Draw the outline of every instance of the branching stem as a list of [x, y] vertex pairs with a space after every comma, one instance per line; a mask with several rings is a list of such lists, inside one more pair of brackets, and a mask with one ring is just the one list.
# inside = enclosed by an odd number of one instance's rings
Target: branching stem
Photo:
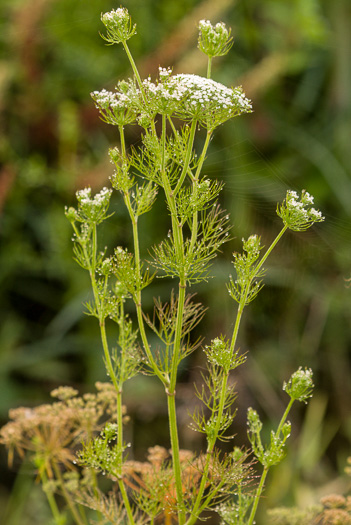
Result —
[[[220, 427], [220, 423], [222, 418], [225, 406], [225, 401], [228, 383], [229, 373], [223, 374], [223, 378], [217, 418], [217, 424], [212, 438], [208, 440], [207, 452], [207, 456], [197, 497], [193, 508], [192, 515], [187, 521], [185, 525], [192, 525], [196, 522], [199, 512], [202, 507], [201, 503], [207, 483], [211, 457], [215, 444], [217, 440]], [[248, 280], [240, 298], [230, 346], [232, 355], [234, 353], [240, 325], [244, 309], [246, 305], [249, 292], [252, 281], [258, 273], [269, 255], [287, 229], [285, 225], [265, 253], [258, 265], [254, 268], [254, 272]], [[279, 427], [279, 431], [280, 431], [283, 424]]]

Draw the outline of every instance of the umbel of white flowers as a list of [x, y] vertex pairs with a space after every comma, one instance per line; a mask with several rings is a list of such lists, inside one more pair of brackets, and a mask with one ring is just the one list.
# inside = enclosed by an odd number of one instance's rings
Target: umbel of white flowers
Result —
[[206, 128], [211, 130], [229, 119], [252, 111], [252, 106], [250, 100], [246, 98], [241, 87], [229, 88], [211, 79], [191, 74], [182, 74], [172, 75], [172, 70], [159, 67], [159, 77], [156, 82], [152, 82], [150, 78], [143, 80], [140, 89], [134, 80], [123, 81], [118, 84], [114, 92], [104, 90], [91, 93], [104, 121], [110, 124], [122, 126], [130, 123], [137, 122], [142, 125], [146, 122], [146, 127], [156, 114], [173, 115], [183, 120], [189, 121], [195, 119]]

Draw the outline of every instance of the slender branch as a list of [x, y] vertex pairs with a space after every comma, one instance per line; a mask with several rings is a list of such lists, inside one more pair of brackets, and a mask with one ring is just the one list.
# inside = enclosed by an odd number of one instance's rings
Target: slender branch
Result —
[[[170, 437], [171, 441], [173, 470], [175, 479], [178, 508], [178, 519], [179, 525], [183, 525], [185, 518], [181, 473], [179, 450], [179, 440], [177, 426], [177, 421], [175, 397], [175, 388], [176, 384], [181, 341], [182, 326], [183, 320], [186, 282], [183, 270], [180, 275], [176, 327], [174, 339], [172, 362], [169, 385], [166, 391], [168, 396], [167, 398], [169, 419]], [[178, 261], [184, 261], [184, 249], [182, 228], [178, 221], [174, 197], [166, 172], [165, 158], [166, 138], [166, 118], [163, 114], [162, 119], [162, 163], [161, 172], [164, 190], [167, 202], [169, 206], [171, 214], [172, 228], [176, 254]]]
[[56, 478], [60, 483], [60, 487], [62, 491], [63, 496], [71, 512], [72, 516], [77, 524], [78, 525], [88, 525], [86, 517], [80, 515], [72, 499], [65, 486], [64, 480], [63, 480], [61, 472], [57, 464], [54, 461], [52, 465], [55, 473]]
[[[265, 464], [263, 470], [261, 477], [259, 485], [257, 488], [248, 523], [248, 525], [253, 525], [255, 516], [264, 486], [265, 480], [269, 471], [270, 467]], [[280, 421], [276, 434], [276, 438], [279, 438], [279, 436], [285, 423], [292, 406], [294, 402], [294, 399], [290, 399], [290, 400]]]
[[134, 60], [126, 41], [124, 42], [122, 42], [122, 43], [127, 55], [132, 68], [138, 84], [143, 96], [143, 98], [145, 97], [142, 83], [141, 78]]
[[276, 433], [276, 437], [278, 438], [286, 421], [287, 418], [293, 404], [295, 400], [291, 398], [282, 417], [280, 422]]
[[[186, 523], [186, 525], [193, 525], [196, 521], [201, 506], [201, 502], [207, 482], [210, 464], [211, 455], [214, 449], [215, 444], [217, 440], [220, 426], [220, 422], [224, 412], [225, 402], [229, 372], [223, 377], [217, 420], [218, 422], [213, 435], [212, 439], [208, 441], [207, 456], [197, 497], [192, 511], [192, 515]], [[285, 225], [271, 244], [257, 266], [256, 266], [252, 275], [248, 280], [239, 302], [237, 313], [230, 345], [231, 352], [234, 352], [238, 335], [240, 325], [243, 313], [252, 281], [262, 267], [267, 258], [282, 236], [285, 232], [287, 228]], [[283, 422], [279, 428], [279, 433], [283, 424]], [[287, 410], [285, 414], [287, 417]]]
[[[44, 489], [49, 505], [55, 521], [58, 525], [63, 522], [62, 521], [62, 515], [58, 507], [54, 496], [51, 490], [46, 490]], [[44, 487], [48, 480], [48, 478], [45, 471], [44, 470], [41, 474], [42, 482], [43, 487]]]
[[[198, 182], [199, 178], [206, 156], [207, 151], [212, 135], [212, 131], [208, 130], [207, 133], [205, 142], [200, 156], [199, 163], [196, 170], [193, 182], [193, 187], [194, 201], [196, 202], [198, 190]], [[190, 251], [194, 248], [198, 233], [198, 212], [197, 210], [193, 213], [192, 230], [190, 246]]]
[[207, 73], [207, 78], [210, 79], [211, 77], [212, 61], [212, 59], [213, 57], [208, 56]]
[[[134, 212], [131, 202], [129, 193], [124, 191], [123, 195], [124, 201], [128, 211], [131, 220], [133, 235], [134, 257], [136, 268], [137, 288], [136, 295], [133, 299], [136, 307], [138, 324], [141, 337], [144, 347], [144, 349], [150, 364], [156, 376], [164, 383], [165, 379], [162, 373], [159, 369], [152, 354], [145, 330], [144, 321], [142, 312], [141, 285], [141, 263], [139, 241], [138, 222], [138, 218]], [[123, 126], [119, 126], [119, 130], [121, 142], [121, 150], [123, 159], [127, 159], [127, 155], [125, 141], [124, 130]]]
[[173, 191], [173, 195], [176, 195], [181, 187], [183, 183], [188, 172], [191, 156], [193, 149], [194, 140], [196, 131], [197, 121], [193, 119], [190, 130], [186, 154], [182, 171], [177, 184], [174, 190]]
[[265, 466], [264, 466], [259, 485], [256, 492], [253, 504], [247, 525], [253, 525], [255, 516], [260, 498], [261, 496], [265, 481], [268, 473], [269, 467]]

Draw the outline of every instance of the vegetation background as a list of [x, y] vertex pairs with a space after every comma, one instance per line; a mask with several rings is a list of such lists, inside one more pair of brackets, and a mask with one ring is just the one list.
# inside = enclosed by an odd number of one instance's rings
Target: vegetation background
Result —
[[[280, 227], [274, 208], [288, 188], [311, 192], [327, 220], [306, 233], [286, 235], [269, 261], [265, 289], [246, 312], [240, 340], [241, 350], [250, 350], [249, 359], [237, 378], [238, 412], [234, 429], [239, 443], [246, 443], [246, 408], [252, 404], [270, 425], [280, 417], [285, 401], [280, 385], [300, 365], [314, 368], [316, 392], [307, 409], [299, 406], [292, 415], [294, 429], [287, 460], [271, 471], [263, 506], [313, 504], [321, 494], [349, 489], [342, 473], [351, 450], [351, 293], [346, 282], [351, 272], [351, 4], [349, 0], [142, 0], [124, 0], [138, 28], [138, 35], [129, 43], [143, 75], [155, 75], [159, 66], [173, 66], [175, 72], [205, 74], [205, 59], [196, 48], [197, 22], [204, 18], [229, 24], [236, 43], [227, 57], [214, 63], [213, 78], [227, 85], [241, 85], [253, 101], [255, 113], [221, 126], [212, 142], [205, 169], [207, 174], [226, 181], [222, 205], [231, 213], [234, 238], [212, 270], [216, 277], [194, 291], [210, 310], [199, 328], [207, 339], [230, 331], [235, 311], [224, 285], [231, 270], [230, 252], [240, 249], [241, 237], [258, 232], [267, 245]], [[100, 13], [120, 6], [109, 0], [2, 0], [0, 6], [0, 183], [1, 244], [0, 255], [0, 421], [5, 424], [9, 408], [24, 405], [31, 406], [49, 401], [49, 391], [61, 384], [71, 384], [83, 392], [93, 389], [94, 382], [105, 378], [97, 326], [82, 313], [82, 303], [90, 294], [88, 276], [72, 261], [71, 230], [63, 212], [64, 205], [73, 203], [75, 191], [88, 185], [97, 190], [107, 183], [112, 170], [105, 153], [116, 141], [115, 129], [102, 123], [88, 93], [96, 89], [112, 89], [118, 79], [131, 75], [121, 47], [106, 48], [100, 36]], [[8, 470], [5, 449], [0, 450], [0, 522], [9, 525], [48, 524], [50, 515], [30, 467], [17, 463]], [[127, 403], [132, 420], [127, 429], [135, 458], [142, 460], [148, 447], [156, 443], [168, 447], [165, 404], [158, 384], [145, 376], [130, 381]], [[201, 372], [202, 358], [200, 350], [193, 355], [181, 372], [178, 394], [182, 447], [201, 449], [201, 438], [187, 428], [187, 411], [193, 402], [192, 385]], [[115, 213], [103, 235], [106, 245], [128, 245], [131, 237], [126, 214], [118, 198], [111, 203]], [[161, 207], [144, 217], [144, 251], [162, 235], [165, 210]], [[172, 283], [159, 279], [153, 289], [154, 295], [167, 295]], [[129, 136], [130, 143], [140, 140], [134, 129]], [[153, 297], [144, 298], [151, 306]]]

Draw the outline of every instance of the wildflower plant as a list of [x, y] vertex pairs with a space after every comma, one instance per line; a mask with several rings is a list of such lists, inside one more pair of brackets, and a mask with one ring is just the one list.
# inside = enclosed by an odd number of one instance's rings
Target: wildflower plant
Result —
[[[63, 495], [75, 523], [85, 525], [91, 521], [85, 507], [94, 511], [94, 523], [163, 523], [196, 524], [206, 510], [216, 510], [225, 524], [253, 524], [268, 469], [282, 460], [291, 426], [287, 418], [294, 400], [306, 402], [313, 388], [311, 371], [299, 369], [283, 387], [290, 400], [277, 430], [271, 432], [270, 444], [264, 445], [261, 439], [262, 424], [256, 411], [250, 408], [248, 412], [248, 435], [253, 454], [264, 469], [256, 488], [248, 450], [235, 446], [232, 453], [223, 456], [218, 449], [218, 441], [233, 441], [229, 432], [235, 413], [236, 394], [230, 376], [247, 359], [237, 346], [238, 333], [244, 309], [262, 290], [266, 260], [286, 230], [301, 231], [324, 219], [312, 206], [314, 198], [306, 192], [287, 191], [285, 200], [276, 208], [284, 226], [266, 250], [257, 234], [243, 240], [243, 253], [233, 253], [234, 277], [228, 277], [228, 293], [237, 305], [231, 335], [219, 335], [203, 348], [208, 363], [202, 386], [196, 386], [194, 391], [204, 406], [193, 414], [191, 427], [206, 438], [206, 451], [199, 455], [180, 449], [176, 405], [177, 374], [180, 363], [202, 343], [190, 336], [206, 311], [189, 292], [192, 285], [209, 280], [212, 261], [230, 236], [229, 217], [217, 202], [223, 183], [204, 177], [202, 170], [214, 130], [228, 120], [252, 112], [252, 106], [240, 87], [227, 87], [211, 79], [212, 58], [226, 54], [232, 46], [230, 32], [223, 23], [215, 25], [203, 20], [199, 23], [198, 48], [208, 56], [207, 77], [187, 74], [173, 74], [170, 68], [160, 67], [157, 80], [142, 79], [126, 42], [137, 32], [127, 10], [122, 7], [101, 16], [107, 32], [103, 37], [109, 44], [122, 44], [131, 64], [134, 77], [118, 83], [114, 91], [94, 91], [92, 97], [103, 121], [118, 128], [120, 145], [108, 151], [114, 170], [110, 180], [113, 189], [104, 188], [94, 196], [89, 187], [77, 192], [77, 207], [66, 208], [66, 215], [73, 228], [74, 256], [78, 264], [89, 273], [93, 295], [86, 305], [86, 313], [98, 320], [109, 387], [98, 385], [99, 395], [79, 398], [68, 389], [60, 390], [61, 402], [35, 410], [26, 418], [23, 409], [10, 415], [13, 420], [1, 430], [1, 442], [21, 453], [28, 451], [37, 467], [57, 524], [64, 522], [54, 496], [55, 491]], [[163, 386], [167, 402], [171, 449], [153, 446], [145, 463], [128, 460], [123, 424], [127, 421], [123, 399], [125, 382], [139, 373], [155, 375]], [[108, 252], [100, 249], [99, 235], [103, 223], [111, 218], [109, 207], [113, 190], [121, 195], [129, 216], [133, 241], [133, 251], [119, 245]], [[169, 232], [165, 239], [149, 248], [148, 261], [141, 258], [139, 225], [143, 215], [151, 211], [157, 198], [165, 198], [169, 220]], [[143, 290], [152, 284], [155, 277], [170, 277], [177, 284], [168, 302], [156, 299], [153, 317], [143, 310]], [[127, 146], [124, 127], [132, 125], [142, 128], [140, 147]], [[195, 136], [200, 127], [204, 129], [204, 141], [199, 156], [194, 151]], [[110, 493], [103, 493], [98, 479], [100, 474], [107, 476], [114, 486]], [[118, 335], [113, 347], [108, 336], [109, 320], [117, 325]], [[134, 304], [135, 318], [126, 307], [126, 301]]]

